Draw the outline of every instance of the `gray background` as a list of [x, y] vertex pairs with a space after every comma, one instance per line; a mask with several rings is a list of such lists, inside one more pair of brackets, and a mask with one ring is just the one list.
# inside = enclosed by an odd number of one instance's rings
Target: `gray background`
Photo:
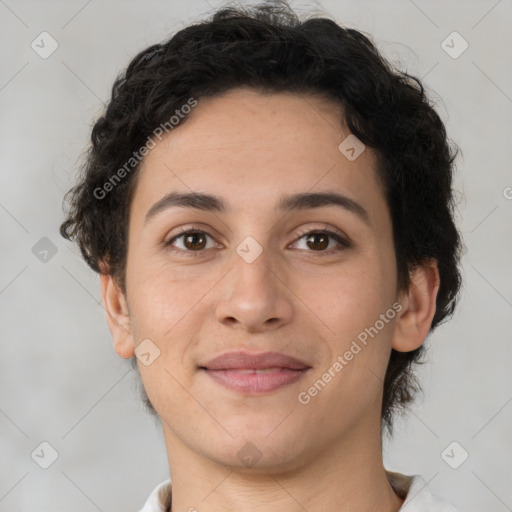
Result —
[[[108, 98], [114, 77], [139, 50], [163, 38], [222, 4], [213, 0], [167, 1], [50, 1], [0, 0], [0, 163], [0, 320], [2, 329], [0, 371], [0, 511], [137, 511], [156, 484], [169, 476], [161, 429], [140, 405], [135, 375], [128, 362], [115, 354], [100, 302], [99, 279], [80, 258], [76, 248], [59, 237], [62, 197], [73, 182], [80, 155], [87, 146], [91, 124]], [[423, 78], [452, 138], [463, 150], [457, 161], [457, 219], [468, 249], [463, 259], [465, 282], [457, 314], [428, 339], [428, 361], [420, 373], [425, 392], [408, 416], [398, 423], [395, 439], [385, 444], [385, 463], [389, 469], [425, 476], [433, 493], [445, 497], [466, 511], [504, 512], [512, 509], [512, 380], [511, 376], [512, 286], [512, 220], [511, 130], [512, 116], [512, 1], [327, 1], [291, 3], [300, 14], [310, 6], [331, 15], [340, 23], [372, 33], [384, 55], [411, 73]], [[40, 467], [30, 455], [45, 440], [58, 452], [58, 458], [47, 470]], [[454, 59], [443, 50], [442, 41], [455, 30], [470, 44], [463, 54]], [[43, 59], [30, 45], [46, 30], [60, 45], [52, 55]], [[44, 237], [48, 238], [58, 252], [44, 256]], [[453, 52], [461, 49], [462, 41], [448, 39]], [[456, 469], [449, 467], [461, 462], [464, 449], [470, 457]], [[447, 455], [442, 453], [454, 440], [458, 443]]]

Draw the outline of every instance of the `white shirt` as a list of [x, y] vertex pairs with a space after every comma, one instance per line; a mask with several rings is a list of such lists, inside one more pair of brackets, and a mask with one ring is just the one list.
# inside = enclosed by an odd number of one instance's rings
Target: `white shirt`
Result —
[[[394, 472], [386, 471], [390, 483], [396, 494], [405, 500], [399, 512], [460, 512], [452, 504], [442, 499], [434, 497], [426, 485], [425, 480], [419, 475], [409, 476]], [[148, 498], [140, 512], [165, 512], [170, 509], [171, 499], [171, 482], [169, 478], [157, 485]]]

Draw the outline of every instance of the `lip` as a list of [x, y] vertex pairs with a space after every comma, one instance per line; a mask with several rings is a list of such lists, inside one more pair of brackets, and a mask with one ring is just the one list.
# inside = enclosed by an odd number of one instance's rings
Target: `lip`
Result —
[[286, 368], [294, 370], [302, 370], [310, 367], [309, 365], [293, 357], [281, 353], [275, 352], [252, 353], [241, 351], [225, 352], [200, 367], [210, 370], [254, 369], [282, 368]]
[[[242, 370], [238, 369], [226, 370], [214, 370], [202, 369], [206, 374], [214, 380], [224, 386], [232, 390], [244, 393], [255, 394], [267, 393], [282, 387], [293, 383], [302, 378], [309, 369], [293, 370], [286, 368], [276, 368], [268, 373], [256, 373], [258, 370]], [[248, 371], [253, 373], [243, 373]]]
[[228, 352], [220, 355], [199, 368], [217, 382], [226, 387], [233, 390], [246, 393], [266, 393], [290, 384], [302, 378], [311, 367], [302, 361], [287, 355], [276, 352], [251, 353], [241, 352]]

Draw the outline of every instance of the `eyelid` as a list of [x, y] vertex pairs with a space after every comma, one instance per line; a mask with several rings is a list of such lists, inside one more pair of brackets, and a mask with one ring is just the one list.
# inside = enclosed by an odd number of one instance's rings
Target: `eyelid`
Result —
[[[339, 246], [328, 250], [320, 251], [305, 251], [322, 255], [329, 255], [342, 250], [352, 247], [352, 243], [345, 233], [338, 229], [327, 224], [322, 224], [321, 227], [306, 226], [299, 229], [294, 241], [287, 245], [287, 249], [291, 245], [293, 245], [306, 235], [318, 233], [324, 233], [333, 238], [338, 242]], [[218, 243], [213, 235], [208, 232], [206, 228], [199, 227], [199, 225], [179, 226], [170, 236], [166, 236], [162, 244], [165, 248], [174, 252], [199, 255], [207, 251], [207, 249], [203, 249], [195, 251], [172, 248], [171, 242], [175, 239], [190, 233], [200, 233], [214, 240], [217, 245]]]
[[309, 225], [298, 230], [298, 239], [303, 237], [303, 236], [311, 233], [320, 232], [324, 232], [334, 234], [344, 239], [347, 243], [351, 243], [349, 237], [342, 231], [330, 225], [323, 223], [320, 228]]
[[348, 249], [352, 248], [353, 244], [349, 237], [339, 229], [326, 224], [323, 224], [321, 228], [309, 226], [300, 229], [297, 236], [296, 240], [289, 245], [295, 244], [307, 235], [319, 233], [323, 233], [334, 239], [338, 244], [338, 246], [328, 250], [318, 251], [305, 251], [306, 253], [318, 256], [326, 256], [333, 255]]
[[[215, 230], [208, 226], [200, 224], [189, 224], [191, 225], [180, 226], [167, 235], [166, 236], [163, 243], [165, 244], [169, 243], [172, 239], [191, 232], [196, 232], [203, 233], [211, 237], [211, 238], [220, 237]], [[215, 235], [210, 233], [211, 232], [215, 233]]]
[[[204, 235], [214, 240], [216, 244], [219, 244], [214, 236], [205, 229], [194, 225], [187, 226], [181, 226], [177, 228], [173, 233], [168, 236], [166, 236], [162, 244], [165, 248], [169, 249], [169, 247], [172, 247], [171, 242], [175, 239], [179, 238], [186, 235], [190, 233], [199, 233]], [[200, 253], [205, 251], [205, 248], [200, 251], [185, 251], [182, 249], [172, 249], [171, 250], [182, 253], [186, 252], [191, 253]]]

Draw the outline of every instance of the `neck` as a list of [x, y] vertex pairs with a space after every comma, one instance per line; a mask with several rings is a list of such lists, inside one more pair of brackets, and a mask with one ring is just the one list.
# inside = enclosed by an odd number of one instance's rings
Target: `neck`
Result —
[[172, 483], [172, 512], [184, 510], [199, 510], [203, 512], [224, 512], [228, 510], [239, 510], [245, 512], [295, 512], [299, 510], [334, 510], [338, 512], [369, 511], [397, 512], [405, 501], [396, 495], [388, 480], [383, 464], [380, 431], [377, 436], [368, 437], [368, 432], [355, 429], [351, 435], [345, 435], [322, 451], [305, 451], [293, 461], [287, 460], [285, 464], [257, 464], [251, 468], [233, 464], [223, 464], [221, 460], [200, 454], [183, 444], [167, 426], [163, 425]]

